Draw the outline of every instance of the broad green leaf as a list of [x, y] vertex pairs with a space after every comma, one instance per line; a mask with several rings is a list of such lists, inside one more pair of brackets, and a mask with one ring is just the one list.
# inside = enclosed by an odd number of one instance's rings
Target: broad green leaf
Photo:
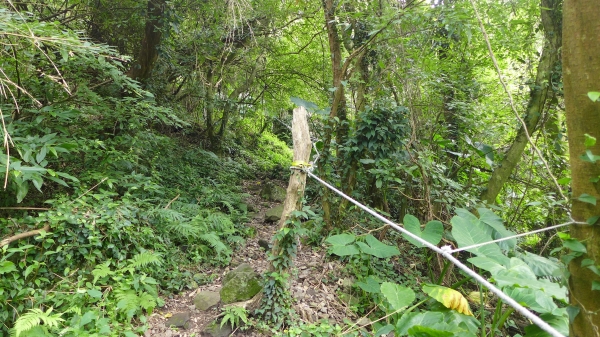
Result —
[[375, 160], [371, 159], [367, 159], [369, 158], [365, 159], [360, 159], [360, 162], [364, 164], [370, 164], [375, 163]]
[[87, 294], [91, 296], [90, 297], [97, 299], [100, 299], [102, 296], [102, 292], [98, 290], [94, 289], [89, 289], [88, 291], [87, 289]]
[[379, 293], [380, 291], [380, 285], [378, 281], [377, 281], [370, 276], [363, 280], [364, 281], [359, 281], [355, 283], [355, 284], [363, 290], [370, 293]]
[[374, 335], [372, 336], [377, 337], [385, 335], [386, 335], [394, 330], [394, 326], [392, 324], [388, 324], [378, 329]]
[[[506, 229], [503, 223], [503, 220], [492, 211], [486, 208], [478, 208], [477, 210], [480, 216], [479, 220], [494, 229], [494, 231], [492, 234], [493, 239], [498, 239], [508, 237], [516, 234]], [[517, 238], [508, 240], [497, 243], [501, 248], [505, 250], [509, 250], [515, 247], [517, 243]]]
[[585, 221], [590, 225], [593, 225], [597, 223], [597, 222], [600, 217], [600, 216], [593, 216], [589, 218]]
[[21, 203], [28, 193], [29, 188], [29, 184], [27, 183], [22, 183], [17, 185], [17, 203]]
[[585, 135], [584, 133], [585, 138], [584, 143], [585, 147], [591, 147], [595, 145], [596, 143], [596, 138], [586, 133]]
[[569, 249], [574, 252], [583, 253], [587, 253], [587, 249], [583, 243], [575, 239], [567, 239], [563, 241], [563, 246]]
[[450, 309], [456, 310], [458, 312], [466, 315], [473, 316], [466, 298], [462, 294], [457, 291], [453, 289], [442, 286], [430, 284], [424, 284], [422, 288], [424, 292], [430, 296], [435, 299], [446, 307]]
[[[457, 215], [451, 219], [452, 227], [452, 235], [458, 244], [459, 247], [464, 247], [476, 244], [488, 242], [492, 240], [491, 234], [492, 228], [484, 224], [475, 217], [476, 222], [462, 216]], [[503, 265], [508, 264], [508, 258], [503, 254], [498, 245], [494, 243], [490, 243], [480, 247], [472, 248], [466, 250], [479, 256], [484, 256], [492, 259]]]
[[14, 263], [10, 261], [1, 261], [0, 264], [0, 274], [3, 274], [15, 271], [17, 270]]
[[596, 205], [597, 199], [596, 201], [596, 197], [593, 196], [585, 193], [581, 195], [577, 198], [580, 201], [594, 205]]
[[545, 276], [559, 276], [561, 272], [561, 266], [556, 259], [552, 259], [540, 256], [532, 253], [526, 252], [514, 252], [515, 256], [525, 262], [538, 277]]
[[348, 256], [360, 254], [360, 252], [357, 246], [353, 244], [351, 245], [344, 245], [346, 246], [335, 245], [330, 248], [330, 253], [341, 257], [342, 256]]
[[427, 326], [417, 325], [419, 326], [414, 326], [410, 328], [407, 332], [408, 332], [408, 336], [415, 337], [451, 337], [455, 336], [455, 333], [451, 331], [447, 331], [435, 329]]
[[592, 92], [588, 92], [588, 97], [594, 102], [598, 101], [598, 100], [600, 97], [600, 92], [590, 91]]
[[56, 171], [55, 173], [59, 176], [69, 179], [73, 181], [78, 182], [79, 180], [75, 177], [66, 173], [62, 172], [60, 172]]
[[372, 235], [367, 235], [365, 238], [366, 244], [362, 242], [357, 242], [362, 252], [380, 258], [387, 258], [393, 256], [399, 255], [400, 253], [397, 247], [385, 244], [380, 241]]
[[499, 271], [504, 270], [507, 268], [500, 264], [495, 260], [482, 256], [475, 256], [477, 257], [469, 258], [468, 261], [477, 267], [484, 270], [489, 271], [492, 275], [492, 276], [496, 275]]
[[[441, 241], [443, 234], [443, 224], [440, 222], [435, 220], [427, 223], [423, 231], [421, 231], [421, 227], [418, 219], [410, 214], [405, 215], [403, 220], [404, 228], [413, 234], [418, 236], [431, 244], [436, 245]], [[405, 234], [401, 234], [405, 239], [414, 245], [420, 248], [424, 247], [424, 245], [413, 238]]]
[[332, 244], [333, 245], [346, 245], [351, 243], [354, 242], [355, 238], [354, 234], [350, 234], [344, 233], [346, 234], [340, 234], [328, 237], [325, 242]]
[[412, 312], [404, 314], [399, 320], [396, 326], [396, 335], [403, 336], [407, 334], [409, 329], [414, 326], [432, 326], [444, 320], [444, 315], [440, 312], [427, 311], [423, 312]]
[[412, 289], [398, 285], [398, 284], [387, 282], [381, 283], [380, 291], [390, 304], [393, 310], [397, 311], [410, 305], [415, 299], [415, 294]]
[[549, 296], [540, 290], [510, 286], [503, 288], [503, 292], [522, 305], [540, 314], [547, 313], [551, 313], [559, 316], [565, 312], [565, 308], [558, 308], [551, 296]]
[[[565, 336], [569, 336], [569, 323], [567, 315], [561, 316], [557, 316], [549, 314], [543, 314], [539, 317], [554, 328], [560, 333]], [[534, 324], [525, 327], [525, 337], [547, 337], [549, 334]]]
[[592, 281], [592, 290], [600, 290], [600, 282], [598, 281]]
[[580, 156], [580, 159], [586, 162], [594, 163], [599, 160], [600, 160], [600, 156], [596, 155], [593, 154], [591, 150], [587, 149], [584, 154]]

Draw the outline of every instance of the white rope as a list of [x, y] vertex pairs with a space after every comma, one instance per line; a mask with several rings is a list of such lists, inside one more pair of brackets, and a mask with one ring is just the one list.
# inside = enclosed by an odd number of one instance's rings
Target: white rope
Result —
[[402, 227], [384, 217], [353, 199], [318, 177], [308, 170], [304, 170], [307, 174], [339, 195], [373, 216], [400, 232], [407, 235], [416, 240], [425, 246], [433, 250], [447, 259], [478, 282], [486, 287], [503, 301], [512, 307], [518, 312], [529, 319], [535, 324], [543, 330], [547, 332], [554, 337], [566, 337], [559, 332], [547, 323], [521, 305], [474, 271], [469, 268], [460, 261], [450, 254], [450, 246], [445, 246], [440, 248], [424, 240], [420, 237], [408, 231]]
[[471, 249], [480, 247], [488, 244], [500, 242], [528, 235], [555, 229], [566, 226], [575, 224], [582, 225], [589, 225], [586, 223], [578, 222], [572, 219], [568, 222], [564, 223], [532, 231], [511, 236], [493, 240], [486, 242], [476, 244], [455, 249], [447, 251], [450, 253], [454, 253], [464, 251]]

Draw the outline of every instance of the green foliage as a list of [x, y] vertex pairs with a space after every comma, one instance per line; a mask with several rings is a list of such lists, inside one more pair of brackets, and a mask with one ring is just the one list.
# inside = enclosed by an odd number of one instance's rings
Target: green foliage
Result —
[[63, 314], [51, 314], [54, 308], [49, 308], [45, 313], [42, 309], [33, 308], [26, 313], [19, 317], [19, 318], [15, 323], [13, 334], [15, 337], [19, 337], [23, 333], [28, 331], [38, 326], [42, 323], [44, 324], [46, 329], [58, 328], [60, 322], [64, 321], [60, 316]]
[[349, 256], [356, 255], [361, 253], [384, 259], [389, 257], [396, 256], [400, 254], [399, 250], [394, 246], [384, 244], [373, 236], [369, 234], [364, 237], [364, 242], [360, 241], [355, 242], [356, 238], [353, 234], [346, 234], [348, 233], [331, 236], [325, 241], [332, 245], [329, 251], [332, 254], [340, 256]]
[[242, 323], [246, 324], [249, 322], [248, 318], [248, 314], [245, 308], [236, 306], [230, 306], [223, 309], [224, 313], [221, 323], [221, 327], [226, 324], [229, 324], [233, 328], [239, 327]]

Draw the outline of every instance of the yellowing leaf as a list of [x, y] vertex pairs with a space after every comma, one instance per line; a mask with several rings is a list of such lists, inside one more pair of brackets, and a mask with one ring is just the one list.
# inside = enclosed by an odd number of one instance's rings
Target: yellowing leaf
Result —
[[169, 318], [173, 316], [173, 314], [172, 313], [168, 313], [164, 315], [164, 318]]
[[457, 291], [453, 289], [437, 285], [427, 284], [423, 286], [423, 291], [436, 300], [441, 303], [446, 307], [454, 310], [465, 315], [473, 316], [468, 303], [466, 299], [462, 294]]
[[[473, 291], [469, 293], [468, 293], [466, 297], [468, 301], [479, 304], [481, 301], [481, 293], [477, 291]], [[487, 302], [487, 294], [484, 293], [483, 296], [483, 301], [486, 302]]]

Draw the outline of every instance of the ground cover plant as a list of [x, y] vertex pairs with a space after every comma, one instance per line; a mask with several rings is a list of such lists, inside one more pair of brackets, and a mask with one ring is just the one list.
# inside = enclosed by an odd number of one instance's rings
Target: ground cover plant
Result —
[[[0, 5], [0, 252], [0, 336], [93, 336], [142, 335], [148, 330], [150, 317], [168, 300], [216, 280], [255, 236], [257, 229], [246, 224], [257, 218], [249, 188], [268, 184], [283, 185], [291, 177], [289, 167], [312, 172], [359, 202], [383, 214], [430, 244], [452, 247], [460, 259], [565, 336], [598, 336], [600, 275], [598, 257], [598, 158], [599, 60], [582, 36], [600, 37], [593, 0], [515, 0], [499, 3], [480, 0], [402, 1], [157, 0], [108, 2], [5, 0]], [[263, 275], [263, 297], [257, 310], [224, 307], [218, 325], [288, 336], [370, 335], [427, 336], [543, 336], [548, 335], [420, 243], [367, 216], [355, 205], [309, 177], [301, 202], [275, 233], [276, 250], [263, 243], [270, 269]], [[318, 282], [341, 284], [336, 295], [347, 306], [348, 316], [336, 321], [301, 321], [290, 285], [296, 276], [295, 259], [305, 247], [327, 255], [326, 261], [340, 266]], [[292, 110], [298, 105], [306, 108], [313, 148], [309, 162], [293, 163]], [[534, 234], [461, 250], [466, 247], [530, 231], [551, 228]]]

